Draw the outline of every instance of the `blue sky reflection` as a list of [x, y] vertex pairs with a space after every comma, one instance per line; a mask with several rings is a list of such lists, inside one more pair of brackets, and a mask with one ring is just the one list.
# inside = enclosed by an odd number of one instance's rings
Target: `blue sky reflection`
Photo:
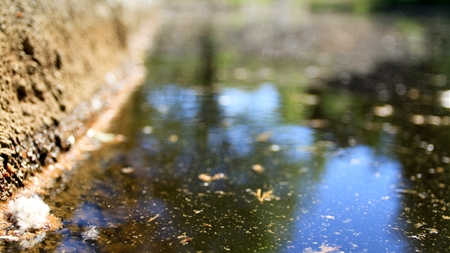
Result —
[[388, 249], [399, 253], [407, 245], [401, 235], [396, 229], [398, 212], [400, 208], [398, 195], [395, 188], [399, 181], [400, 165], [397, 161], [383, 156], [377, 156], [372, 148], [360, 145], [341, 150], [330, 157], [326, 165], [324, 174], [315, 186], [313, 195], [300, 198], [300, 202], [304, 203], [299, 209], [295, 211], [295, 215], [299, 218], [296, 223], [295, 250], [309, 248], [316, 249], [323, 244], [337, 246], [344, 252], [384, 252]]

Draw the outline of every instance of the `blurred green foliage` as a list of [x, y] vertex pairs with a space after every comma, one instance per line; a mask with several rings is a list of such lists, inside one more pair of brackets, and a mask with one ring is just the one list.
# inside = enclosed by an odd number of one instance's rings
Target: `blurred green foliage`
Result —
[[308, 8], [313, 11], [339, 11], [359, 13], [369, 13], [375, 11], [380, 11], [394, 7], [396, 8], [404, 6], [410, 7], [413, 6], [419, 7], [428, 6], [450, 6], [450, 1], [446, 0], [197, 0], [193, 1], [177, 0], [167, 0], [163, 2], [170, 5], [176, 4], [174, 5], [192, 3], [203, 5], [215, 6], [221, 8], [238, 8], [248, 6], [266, 7], [285, 6]]
[[333, 11], [342, 11], [358, 13], [369, 13], [375, 11], [381, 11], [385, 9], [393, 8], [410, 7], [415, 7], [419, 8], [425, 6], [450, 6], [450, 1], [446, 0], [432, 0], [428, 1], [422, 0], [337, 0], [333, 1], [327, 0], [310, 0], [308, 6], [313, 11], [322, 11], [326, 10]]

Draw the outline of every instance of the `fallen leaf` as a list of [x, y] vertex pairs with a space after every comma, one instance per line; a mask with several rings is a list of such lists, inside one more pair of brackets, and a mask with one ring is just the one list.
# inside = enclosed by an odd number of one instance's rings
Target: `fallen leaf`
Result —
[[256, 193], [254, 193], [254, 195], [262, 205], [265, 200], [270, 200], [275, 198], [277, 197], [272, 194], [273, 192], [273, 190], [265, 191], [267, 192], [262, 192], [262, 190], [261, 189], [257, 189]]
[[214, 181], [222, 179], [227, 179], [227, 176], [223, 173], [220, 173], [216, 174], [212, 175], [214, 176], [210, 176], [206, 174], [201, 174], [197, 177], [201, 180], [208, 183]]
[[255, 164], [252, 166], [252, 170], [255, 171], [255, 172], [260, 174], [264, 172], [265, 171], [264, 167], [259, 164]]
[[185, 245], [192, 241], [194, 239], [189, 237], [185, 234], [187, 233], [184, 233], [176, 238], [181, 239], [180, 243], [183, 245]]

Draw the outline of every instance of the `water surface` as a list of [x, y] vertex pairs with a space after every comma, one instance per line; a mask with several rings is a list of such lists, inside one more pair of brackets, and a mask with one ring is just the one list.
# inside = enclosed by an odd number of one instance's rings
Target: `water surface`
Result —
[[[55, 214], [64, 220], [64, 228], [48, 236], [39, 247], [67, 252], [83, 251], [110, 252], [434, 252], [448, 248], [449, 197], [450, 129], [449, 56], [441, 53], [449, 50], [447, 19], [410, 18], [394, 19], [389, 15], [369, 18], [337, 15], [300, 15], [288, 12], [282, 14], [230, 13], [196, 16], [169, 12], [148, 61], [148, 78], [141, 90], [137, 91], [119, 116], [110, 132], [126, 136], [127, 141], [117, 144], [105, 144], [74, 172], [61, 178], [61, 185], [45, 197]], [[427, 40], [430, 33], [436, 41]]]

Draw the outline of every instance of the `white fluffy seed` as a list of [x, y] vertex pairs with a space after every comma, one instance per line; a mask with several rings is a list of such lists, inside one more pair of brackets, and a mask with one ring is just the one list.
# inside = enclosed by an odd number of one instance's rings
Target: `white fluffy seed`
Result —
[[10, 214], [11, 219], [19, 229], [19, 230], [23, 232], [32, 229], [39, 229], [44, 227], [48, 220], [48, 216], [50, 209], [48, 205], [44, 203], [42, 199], [39, 196], [35, 195], [31, 197], [26, 197], [22, 196], [14, 200], [9, 201], [8, 206], [8, 211]]

